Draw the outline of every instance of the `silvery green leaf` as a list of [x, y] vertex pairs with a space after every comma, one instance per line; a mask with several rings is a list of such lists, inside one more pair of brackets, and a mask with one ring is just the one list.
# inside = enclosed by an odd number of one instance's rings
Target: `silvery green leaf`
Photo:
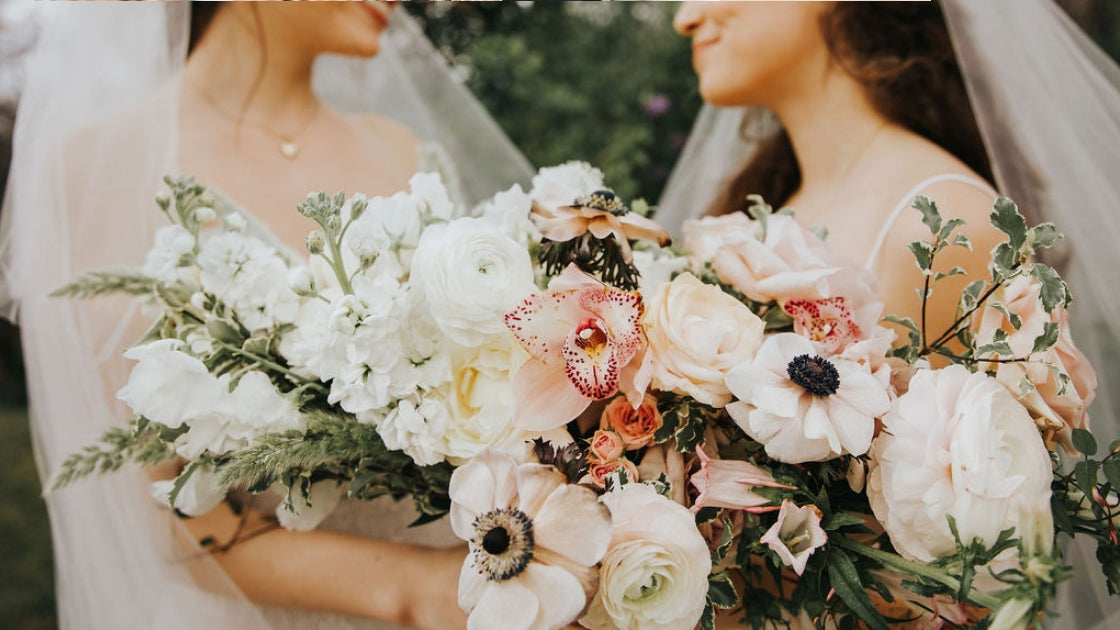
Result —
[[927, 275], [929, 274], [932, 264], [934, 253], [932, 247], [929, 243], [922, 241], [914, 241], [909, 244], [909, 250], [914, 254], [918, 267]]
[[1026, 241], [1028, 229], [1026, 220], [1019, 212], [1015, 203], [1008, 198], [1000, 196], [995, 202], [990, 217], [992, 225], [1008, 236], [1010, 247], [1017, 252]]
[[977, 356], [993, 355], [998, 356], [1011, 356], [1014, 354], [1012, 349], [1006, 341], [999, 341], [981, 345], [976, 351]]
[[1028, 241], [1031, 246], [1035, 248], [1049, 248], [1053, 246], [1058, 239], [1062, 238], [1062, 234], [1058, 232], [1056, 226], [1052, 223], [1047, 222], [1037, 225], [1030, 230]]
[[943, 241], [947, 241], [952, 232], [966, 223], [963, 219], [955, 218], [945, 222], [938, 234], [939, 240]]
[[1022, 320], [1020, 316], [1012, 312], [1001, 302], [991, 302], [989, 306], [999, 311], [1009, 322], [1013, 329], [1018, 330], [1022, 327]]
[[1034, 341], [1032, 354], [1046, 351], [1053, 347], [1057, 344], [1060, 333], [1060, 325], [1056, 322], [1044, 322], [1044, 330]]
[[983, 280], [976, 280], [965, 287], [961, 296], [961, 302], [962, 310], [967, 310], [973, 308], [977, 303], [981, 294], [984, 290], [987, 283]]
[[934, 279], [938, 281], [946, 278], [953, 277], [966, 274], [966, 271], [961, 267], [958, 266], [953, 268], [946, 272], [938, 272], [934, 275]]
[[965, 248], [970, 251], [972, 250], [972, 245], [970, 239], [966, 235], [962, 234], [956, 234], [952, 240], [952, 244], [956, 246], [960, 246]]
[[1050, 313], [1058, 306], [1067, 306], [1071, 299], [1067, 285], [1053, 268], [1042, 264], [1033, 264], [1030, 270], [1030, 275], [1040, 283], [1040, 296], [1045, 312]]
[[922, 213], [922, 222], [929, 228], [931, 235], [935, 236], [939, 234], [942, 228], [942, 218], [935, 202], [929, 198], [923, 195], [918, 195], [915, 200], [912, 207], [918, 210]]

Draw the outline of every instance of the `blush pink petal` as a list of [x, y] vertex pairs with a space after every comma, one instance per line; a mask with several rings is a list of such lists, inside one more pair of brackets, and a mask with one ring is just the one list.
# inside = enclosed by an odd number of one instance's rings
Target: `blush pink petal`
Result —
[[[534, 563], [530, 563], [521, 577], [525, 584], [537, 597], [538, 610], [533, 628], [547, 629], [558, 628], [573, 622], [586, 605], [586, 595], [578, 579], [572, 574], [560, 567]], [[506, 628], [505, 624], [493, 626], [493, 628]]]
[[506, 314], [504, 319], [506, 326], [531, 355], [547, 363], [560, 360], [560, 354], [564, 339], [579, 321], [580, 313], [575, 291], [570, 290], [535, 293], [527, 298], [513, 310]]
[[652, 379], [653, 371], [653, 354], [646, 349], [624, 366], [620, 372], [619, 383], [619, 388], [625, 395], [632, 407], [637, 408], [642, 402]]
[[606, 552], [610, 541], [610, 514], [605, 506], [593, 500], [581, 500], [582, 496], [593, 492], [577, 485], [565, 485], [550, 494], [534, 518], [534, 536], [537, 544], [569, 559], [580, 566], [589, 567], [596, 564]]
[[535, 359], [530, 359], [519, 368], [514, 378], [513, 387], [515, 401], [514, 422], [520, 428], [533, 431], [547, 431], [561, 427], [578, 416], [590, 405], [591, 399], [582, 396], [573, 386], [563, 371]]
[[507, 505], [517, 494], [517, 487], [514, 481], [514, 463], [507, 458], [496, 457], [489, 453], [483, 453], [456, 470], [449, 485], [449, 495], [453, 503], [450, 516], [453, 529], [459, 537], [468, 540], [473, 536], [474, 530], [472, 523], [476, 517], [497, 507]]
[[537, 514], [552, 492], [566, 485], [566, 479], [557, 469], [551, 466], [540, 464], [524, 464], [516, 468], [516, 483], [518, 490], [518, 509], [535, 520]]

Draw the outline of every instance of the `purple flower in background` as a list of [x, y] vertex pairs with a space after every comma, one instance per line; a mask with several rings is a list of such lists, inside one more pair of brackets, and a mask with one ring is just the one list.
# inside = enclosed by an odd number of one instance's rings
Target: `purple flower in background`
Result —
[[670, 147], [675, 150], [679, 150], [683, 148], [688, 138], [687, 134], [678, 132], [671, 135], [669, 141]]
[[644, 110], [646, 115], [651, 118], [658, 118], [664, 116], [672, 108], [672, 102], [669, 96], [659, 93], [655, 93], [647, 98], [644, 105]]

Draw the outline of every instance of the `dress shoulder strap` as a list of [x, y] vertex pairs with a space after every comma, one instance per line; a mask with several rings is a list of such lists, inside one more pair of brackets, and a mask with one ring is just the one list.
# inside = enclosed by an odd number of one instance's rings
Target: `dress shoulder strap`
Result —
[[920, 182], [911, 189], [905, 195], [896, 205], [881, 227], [865, 265], [869, 269], [873, 268], [884, 245], [891, 228], [903, 211], [910, 207], [915, 197], [924, 190], [933, 185], [944, 182], [956, 182], [972, 186], [996, 198], [998, 194], [988, 183], [980, 179], [954, 173], [942, 173], [930, 177]]

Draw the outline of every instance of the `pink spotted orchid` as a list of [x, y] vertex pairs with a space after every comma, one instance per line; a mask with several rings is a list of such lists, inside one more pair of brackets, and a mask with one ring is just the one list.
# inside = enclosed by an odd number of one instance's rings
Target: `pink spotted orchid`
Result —
[[551, 282], [547, 292], [533, 294], [505, 316], [506, 325], [532, 357], [516, 373], [514, 384], [516, 425], [528, 430], [545, 431], [563, 426], [584, 411], [592, 401], [606, 399], [622, 390], [635, 408], [640, 405], [650, 378], [650, 363], [644, 335], [640, 324], [644, 308], [639, 294], [609, 287], [571, 265]]
[[832, 354], [838, 353], [847, 346], [863, 339], [863, 332], [854, 317], [847, 298], [838, 296], [819, 300], [797, 299], [789, 300], [783, 306], [784, 310], [794, 318], [794, 332], [821, 344]]

